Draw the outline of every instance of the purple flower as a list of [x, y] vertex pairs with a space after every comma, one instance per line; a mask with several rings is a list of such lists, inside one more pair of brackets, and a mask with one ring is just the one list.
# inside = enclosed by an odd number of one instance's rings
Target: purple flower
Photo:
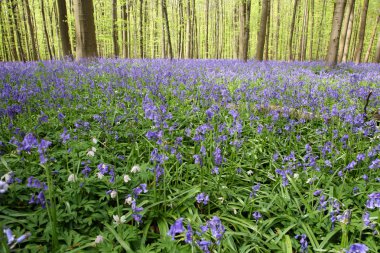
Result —
[[363, 222], [365, 226], [370, 226], [371, 221], [370, 220], [370, 214], [369, 212], [365, 212], [363, 215]]
[[369, 249], [366, 245], [358, 243], [355, 243], [350, 246], [346, 252], [347, 253], [366, 253]]
[[195, 165], [196, 164], [202, 165], [202, 159], [200, 155], [193, 155]]
[[7, 244], [9, 245], [13, 243], [15, 239], [15, 238], [10, 228], [4, 228], [3, 231], [7, 238]]
[[204, 203], [202, 204], [207, 205], [209, 200], [209, 196], [205, 193], [203, 192], [199, 194], [196, 197], [197, 204], [198, 203]]
[[191, 244], [192, 242], [193, 236], [193, 232], [192, 228], [190, 224], [187, 225], [187, 230], [185, 239], [185, 243]]
[[257, 192], [260, 190], [261, 184], [259, 183], [257, 184], [253, 186], [252, 185], [252, 190], [250, 194], [250, 198], [255, 197], [257, 196]]
[[68, 131], [66, 130], [68, 129], [64, 128], [64, 131], [60, 136], [62, 140], [62, 143], [65, 144], [70, 138], [70, 134], [66, 132]]
[[211, 244], [211, 242], [210, 241], [202, 240], [200, 241], [197, 242], [197, 243], [200, 248], [202, 251], [202, 252], [206, 253], [210, 253], [209, 247]]
[[307, 236], [304, 234], [300, 235], [296, 235], [295, 238], [295, 239], [299, 239], [301, 247], [301, 251], [299, 252], [307, 252], [308, 247]]
[[377, 208], [375, 207], [380, 208], [380, 192], [374, 192], [376, 193], [372, 193], [368, 195], [368, 199], [366, 203], [366, 207], [369, 209], [373, 209]]
[[316, 196], [320, 196], [320, 195], [322, 192], [322, 190], [318, 190], [314, 191], [313, 195]]
[[214, 152], [213, 154], [214, 156], [214, 161], [215, 165], [221, 165], [223, 161], [221, 149], [218, 147], [217, 147]]
[[215, 175], [219, 174], [219, 168], [215, 166], [211, 171], [211, 174], [217, 174]]
[[179, 234], [185, 231], [183, 224], [183, 218], [179, 218], [179, 220], [178, 218], [170, 228], [167, 235], [171, 236], [173, 241], [174, 239], [176, 234]]
[[374, 160], [373, 160], [370, 165], [369, 168], [370, 169], [376, 169], [380, 168], [380, 160], [379, 158]]
[[208, 226], [211, 231], [212, 236], [217, 240], [217, 244], [219, 244], [222, 237], [223, 237], [225, 230], [225, 228], [221, 222], [220, 218], [216, 216], [212, 216], [214, 217], [207, 222]]
[[262, 216], [260, 212], [256, 211], [252, 214], [253, 217], [256, 221], [257, 223], [258, 220], [262, 218]]

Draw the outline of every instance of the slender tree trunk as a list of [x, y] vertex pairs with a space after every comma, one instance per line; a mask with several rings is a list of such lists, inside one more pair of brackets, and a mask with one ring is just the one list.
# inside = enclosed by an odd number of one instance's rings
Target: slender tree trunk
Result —
[[266, 34], [266, 29], [268, 17], [269, 5], [269, 0], [263, 0], [262, 5], [261, 15], [260, 28], [258, 36], [257, 45], [256, 56], [256, 60], [262, 61], [263, 59], [264, 49]]
[[25, 42], [26, 50], [25, 56], [26, 60], [30, 60], [33, 59], [32, 52], [29, 40], [28, 31], [26, 13], [25, 9], [22, 2], [21, 5], [19, 9], [19, 15], [22, 16], [23, 29], [22, 38], [23, 38]]
[[170, 32], [168, 17], [167, 11], [166, 0], [161, 0], [162, 13], [165, 24], [166, 31], [168, 43], [168, 48], [170, 60], [174, 59], [173, 58], [173, 53], [171, 41]]
[[276, 28], [275, 45], [275, 59], [278, 60], [279, 58], [279, 49], [280, 31], [280, 13], [280, 2], [282, 1], [277, 1], [277, 19]]
[[356, 64], [360, 63], [362, 54], [364, 41], [366, 24], [367, 11], [368, 9], [369, 0], [364, 0], [362, 12], [360, 25], [359, 32], [358, 44], [356, 48], [355, 55], [355, 62]]
[[205, 57], [208, 58], [209, 56], [209, 43], [208, 39], [209, 27], [209, 0], [206, 0], [205, 16], [206, 20], [206, 26], [205, 43]]
[[[247, 62], [248, 56], [248, 44], [249, 40], [250, 24], [250, 19], [251, 1], [249, 0], [243, 0], [240, 6], [240, 32], [239, 43], [240, 41], [239, 49], [239, 53], [240, 57], [239, 58], [245, 62]], [[265, 35], [265, 29], [264, 31], [264, 37]]]
[[354, 16], [354, 11], [355, 9], [353, 4], [351, 7], [351, 9], [349, 15], [349, 20], [347, 29], [347, 33], [345, 39], [344, 47], [342, 55], [342, 60], [341, 62], [345, 63], [347, 60], [349, 49], [351, 39], [352, 31]]
[[234, 10], [234, 18], [233, 22], [234, 22], [233, 30], [235, 34], [235, 42], [234, 53], [234, 57], [235, 59], [239, 59], [240, 57], [239, 52], [240, 48], [239, 50], [240, 43], [239, 38], [239, 7], [236, 3]]
[[113, 31], [112, 29], [113, 46], [114, 56], [117, 58], [119, 55], [119, 51], [118, 34], [117, 17], [117, 0], [112, 0], [112, 13]]
[[339, 45], [338, 58], [338, 62], [342, 62], [344, 47], [345, 47], [347, 32], [348, 27], [350, 18], [350, 14], [353, 7], [354, 7], [355, 1], [356, 0], [348, 0], [344, 16], [341, 34], [340, 37]]
[[215, 58], [218, 59], [220, 58], [219, 52], [218, 48], [220, 40], [219, 37], [220, 37], [219, 34], [219, 1], [217, 0], [215, 0], [215, 9], [216, 9], [215, 13], [215, 17], [216, 23], [215, 21], [214, 35], [215, 53]]
[[298, 0], [295, 0], [294, 3], [292, 19], [290, 30], [289, 45], [289, 61], [293, 61], [294, 60], [292, 51], [293, 43], [293, 36], [295, 24], [297, 11]]
[[268, 0], [267, 13], [267, 18], [266, 23], [267, 21], [266, 30], [265, 48], [264, 56], [264, 60], [269, 60], [269, 50], [270, 38], [269, 40], [270, 32], [270, 27], [271, 21], [270, 23], [271, 11], [271, 7], [270, 0]]
[[41, 11], [43, 23], [43, 25], [45, 37], [47, 47], [50, 59], [52, 60], [53, 58], [52, 52], [49, 39], [49, 36], [46, 24], [45, 9], [44, 4], [44, 0], [41, 0], [40, 3], [41, 7]]
[[337, 0], [335, 4], [333, 18], [332, 30], [331, 30], [329, 47], [327, 57], [327, 64], [332, 67], [336, 66], [339, 46], [339, 40], [342, 24], [346, 0]]
[[139, 23], [139, 27], [140, 45], [140, 58], [144, 58], [144, 45], [143, 28], [143, 6], [144, 0], [140, 0], [139, 13], [140, 22]]
[[310, 12], [311, 16], [311, 31], [310, 44], [309, 59], [310, 61], [313, 60], [313, 51], [314, 35], [314, 17], [315, 19], [314, 10], [314, 0], [311, 0]]
[[304, 61], [306, 57], [307, 40], [308, 32], [308, 21], [309, 17], [308, 16], [309, 10], [308, 1], [306, 1], [304, 7], [303, 23], [302, 32], [302, 38], [300, 51], [301, 53], [301, 58], [300, 56], [301, 61]]
[[184, 59], [184, 46], [185, 38], [184, 40], [185, 35], [184, 30], [185, 25], [183, 11], [183, 0], [179, 0], [179, 16], [180, 22], [178, 41], [179, 39], [178, 48], [178, 57], [182, 59], [183, 57]]
[[192, 18], [191, 11], [191, 0], [188, 0], [187, 5], [187, 32], [186, 30], [187, 34], [187, 41], [186, 54], [186, 58], [188, 59], [192, 58], [192, 39], [193, 41], [192, 34], [193, 34], [192, 29], [192, 23], [191, 16]]
[[76, 39], [77, 43], [76, 50], [76, 59], [78, 60], [86, 58], [98, 57], [97, 50], [96, 35], [95, 30], [94, 17], [93, 13], [94, 13], [93, 0], [75, 0], [74, 3], [75, 25], [76, 31]]
[[[129, 27], [128, 29], [129, 21], [128, 23], [129, 7], [129, 1], [126, 1], [128, 2], [122, 4], [121, 9], [123, 21], [122, 40], [122, 47], [123, 57], [125, 58], [129, 58], [128, 41], [128, 35]], [[127, 7], [128, 4], [128, 9]]]
[[369, 44], [368, 49], [365, 56], [364, 62], [368, 62], [372, 47], [376, 33], [377, 27], [380, 21], [380, 15], [378, 15], [375, 26], [374, 26], [373, 30]]
[[27, 19], [29, 30], [29, 35], [31, 39], [32, 55], [32, 60], [36, 61], [39, 57], [38, 56], [36, 38], [34, 28], [32, 21], [31, 13], [30, 9], [29, 2], [28, 0], [24, 0], [24, 6], [26, 10], [27, 14]]
[[377, 43], [375, 57], [374, 61], [377, 63], [380, 63], [380, 32], [379, 34]]
[[[10, 0], [10, 2], [9, 2], [11, 6], [10, 6], [12, 13], [12, 22], [13, 24], [16, 28], [16, 32], [18, 55], [20, 56], [20, 60], [24, 61], [25, 62], [26, 60], [24, 52], [22, 45], [21, 36], [18, 21], [17, 8], [17, 2], [15, 1]], [[15, 43], [15, 40], [13, 40], [13, 43]], [[15, 47], [16, 49], [16, 44]]]
[[322, 11], [322, 15], [320, 24], [319, 29], [319, 34], [318, 39], [317, 50], [316, 59], [320, 59], [319, 55], [321, 44], [322, 35], [323, 29], [323, 25], [324, 19], [326, 12], [326, 0], [324, 0], [323, 3]]

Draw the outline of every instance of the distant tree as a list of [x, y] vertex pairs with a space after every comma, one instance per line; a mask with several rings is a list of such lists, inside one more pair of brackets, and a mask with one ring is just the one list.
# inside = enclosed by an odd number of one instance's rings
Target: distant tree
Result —
[[368, 8], [369, 0], [364, 0], [363, 3], [361, 18], [359, 30], [359, 34], [357, 47], [356, 47], [354, 59], [356, 64], [360, 63], [362, 54], [364, 41], [366, 25], [366, 21]]
[[71, 58], [72, 56], [71, 46], [70, 41], [68, 24], [67, 15], [66, 1], [64, 0], [57, 0], [59, 16], [59, 23], [60, 37], [62, 48], [63, 56], [67, 56]]
[[161, 0], [162, 13], [165, 24], [166, 31], [168, 43], [169, 56], [172, 61], [173, 58], [173, 52], [172, 47], [170, 34], [170, 30], [168, 18], [166, 3], [166, 0]]
[[263, 59], [264, 49], [266, 34], [267, 27], [266, 29], [267, 24], [269, 8], [270, 0], [263, 0], [262, 4], [261, 15], [260, 28], [257, 41], [256, 56], [256, 60], [262, 61]]
[[[251, 0], [242, 0], [240, 6], [240, 26], [239, 47], [239, 59], [244, 61], [245, 62], [247, 61], [248, 57], [248, 45], [249, 41], [250, 23], [250, 22]], [[264, 38], [265, 36], [265, 29], [264, 31]]]
[[327, 60], [326, 61], [329, 66], [333, 67], [337, 64], [337, 60], [339, 45], [339, 41], [342, 24], [344, 13], [344, 9], [346, 4], [346, 0], [336, 0], [333, 17], [332, 28], [330, 35], [330, 39], [327, 56]]
[[77, 43], [76, 48], [76, 60], [86, 58], [98, 57], [97, 50], [96, 35], [95, 30], [93, 0], [74, 0], [75, 27], [76, 31], [76, 39]]
[[209, 29], [209, 9], [210, 5], [209, 0], [206, 0], [205, 14], [206, 22], [205, 27], [206, 25], [205, 42], [205, 57], [208, 58], [209, 56], [209, 35], [208, 37]]
[[348, 55], [351, 39], [353, 25], [354, 15], [354, 9], [355, 11], [354, 4], [351, 7], [351, 9], [349, 15], [349, 19], [346, 33], [345, 38], [344, 46], [342, 56], [341, 62], [345, 63], [347, 61]]
[[113, 23], [112, 30], [113, 46], [114, 56], [117, 57], [119, 56], [119, 50], [118, 37], [118, 33], [117, 16], [117, 0], [112, 0], [112, 25]]
[[292, 50], [293, 46], [293, 38], [295, 25], [296, 17], [297, 12], [298, 0], [296, 0], [294, 1], [293, 12], [291, 24], [290, 30], [289, 43], [288, 45], [289, 49], [289, 61], [293, 61], [294, 59]]
[[349, 22], [350, 20], [350, 14], [353, 7], [354, 9], [355, 1], [356, 0], [348, 0], [345, 10], [344, 18], [343, 21], [342, 26], [339, 43], [338, 58], [338, 62], [342, 62], [343, 54], [346, 41], [346, 37], [348, 33]]
[[367, 52], [366, 53], [364, 60], [364, 62], [368, 62], [372, 47], [375, 37], [378, 25], [380, 21], [380, 13], [377, 18], [376, 23], [374, 26], [372, 34], [370, 40]]
[[380, 32], [379, 34], [377, 43], [375, 57], [375, 61], [376, 63], [380, 63]]

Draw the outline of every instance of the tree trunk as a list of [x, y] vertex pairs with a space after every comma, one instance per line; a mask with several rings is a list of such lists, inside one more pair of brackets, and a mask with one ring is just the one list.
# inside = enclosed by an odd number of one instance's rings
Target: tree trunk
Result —
[[314, 12], [314, 0], [311, 0], [310, 12], [311, 16], [311, 32], [310, 43], [309, 60], [312, 61], [313, 59], [313, 51], [314, 35], [314, 17], [315, 19]]
[[179, 10], [179, 20], [180, 26], [179, 24], [179, 29], [178, 42], [179, 40], [178, 47], [178, 57], [182, 59], [183, 57], [184, 59], [184, 43], [185, 39], [184, 38], [185, 35], [184, 30], [185, 25], [184, 21], [183, 8], [183, 1], [181, 0], [177, 1], [180, 3], [178, 4]]
[[292, 20], [291, 25], [290, 31], [289, 44], [289, 61], [293, 61], [294, 60], [292, 52], [293, 42], [293, 36], [295, 24], [297, 11], [298, 0], [295, 0], [293, 10]]
[[338, 58], [338, 62], [342, 62], [344, 48], [346, 40], [348, 25], [349, 25], [350, 15], [351, 11], [355, 4], [355, 0], [348, 0], [344, 16], [342, 27], [339, 44]]
[[[251, 1], [249, 0], [243, 0], [240, 6], [240, 32], [239, 43], [240, 41], [239, 50], [239, 58], [245, 62], [247, 62], [248, 56], [248, 44], [249, 40], [250, 24], [250, 17]], [[264, 31], [264, 37], [265, 35], [265, 29]]]
[[267, 18], [266, 23], [267, 21], [266, 30], [265, 48], [264, 56], [264, 60], [268, 60], [269, 58], [269, 47], [270, 41], [269, 37], [270, 35], [270, 27], [271, 7], [270, 0], [268, 0], [267, 13]]
[[41, 9], [42, 19], [43, 21], [44, 33], [47, 47], [50, 59], [51, 61], [53, 58], [53, 57], [50, 44], [48, 32], [46, 24], [45, 9], [44, 4], [44, 0], [42, 0], [40, 1]]
[[364, 0], [362, 12], [361, 17], [361, 19], [359, 31], [358, 45], [357, 45], [355, 53], [355, 62], [356, 64], [360, 63], [362, 54], [364, 41], [366, 24], [367, 11], [368, 9], [369, 0]]
[[258, 36], [257, 45], [256, 56], [256, 60], [262, 61], [263, 59], [264, 49], [266, 34], [266, 29], [268, 16], [269, 4], [269, 0], [263, 0], [262, 5], [261, 15], [260, 28]]
[[234, 57], [235, 59], [239, 59], [239, 48], [240, 44], [239, 39], [239, 6], [236, 4], [234, 8], [234, 20], [233, 18], [234, 26], [234, 30], [233, 28], [235, 35], [235, 42], [234, 53]]
[[375, 57], [375, 61], [376, 63], [380, 63], [380, 32], [379, 35], [377, 43]]
[[57, 0], [58, 5], [59, 17], [59, 21], [60, 37], [63, 55], [72, 58], [72, 53], [70, 41], [68, 24], [67, 15], [67, 10], [65, 0]]
[[193, 32], [192, 31], [192, 25], [191, 16], [192, 18], [191, 11], [191, 0], [188, 0], [187, 5], [187, 30], [186, 28], [187, 36], [187, 41], [186, 54], [186, 58], [188, 59], [192, 58], [192, 40], [193, 40], [192, 36]]
[[335, 4], [333, 17], [332, 28], [330, 36], [330, 41], [327, 55], [327, 59], [326, 63], [331, 67], [335, 67], [337, 63], [337, 59], [339, 46], [339, 40], [344, 12], [344, 8], [346, 3], [346, 0], [337, 0]]
[[353, 4], [351, 7], [351, 9], [349, 15], [349, 20], [347, 29], [347, 33], [345, 39], [344, 47], [342, 55], [342, 60], [341, 62], [345, 63], [347, 60], [349, 49], [351, 39], [352, 31], [354, 16], [354, 11], [355, 9]]
[[139, 13], [139, 27], [140, 45], [140, 58], [144, 58], [144, 46], [143, 29], [143, 4], [144, 0], [140, 0]]
[[300, 56], [301, 61], [304, 61], [306, 57], [307, 40], [308, 32], [308, 16], [309, 10], [308, 1], [305, 2], [303, 19], [302, 36], [300, 51], [301, 55]]
[[376, 23], [373, 29], [373, 30], [369, 44], [367, 52], [365, 56], [364, 62], [368, 62], [372, 47], [376, 33], [377, 27], [380, 21], [380, 14], [377, 18]]
[[117, 17], [117, 0], [112, 0], [112, 13], [113, 31], [112, 29], [113, 46], [114, 56], [117, 58], [119, 56], [119, 52], [118, 35]]
[[168, 48], [170, 61], [171, 60], [173, 59], [173, 53], [171, 41], [170, 32], [168, 17], [167, 11], [166, 0], [162, 0], [161, 2], [162, 6], [162, 13], [165, 24], [166, 31], [168, 43]]
[[18, 20], [19, 18], [17, 14], [17, 10], [18, 6], [17, 5], [17, 1], [10, 1], [12, 14], [13, 18], [13, 25], [17, 28], [16, 30], [17, 46], [19, 55], [21, 60], [25, 62], [26, 60], [24, 51], [22, 45], [20, 30], [19, 23], [18, 25]]
[[205, 16], [206, 20], [206, 26], [205, 43], [205, 57], [208, 58], [209, 56], [209, 43], [208, 39], [209, 27], [209, 0], [206, 0], [206, 10], [205, 8], [206, 14], [205, 12], [206, 18]]
[[123, 21], [122, 42], [122, 46], [123, 56], [125, 58], [129, 58], [129, 43], [128, 38], [129, 24], [128, 20], [129, 16], [129, 1], [126, 1], [128, 2], [122, 4], [121, 8]]
[[322, 30], [324, 18], [326, 13], [326, 0], [324, 0], [322, 10], [322, 16], [319, 28], [319, 34], [318, 39], [317, 50], [316, 59], [320, 59], [319, 55], [321, 43], [322, 34], [323, 28]]
[[27, 14], [27, 19], [29, 30], [29, 36], [31, 37], [32, 47], [32, 60], [36, 61], [39, 57], [38, 56], [36, 38], [34, 28], [32, 21], [31, 13], [29, 4], [28, 0], [24, 0], [24, 6], [26, 10]]
[[276, 28], [275, 45], [275, 59], [278, 60], [279, 60], [279, 47], [280, 29], [280, 19], [281, 21], [280, 12], [280, 1], [278, 1], [277, 4], [277, 19]]
[[97, 50], [96, 35], [95, 30], [94, 17], [93, 13], [94, 13], [93, 0], [75, 0], [74, 3], [75, 25], [77, 46], [76, 47], [76, 61], [85, 58], [98, 57]]

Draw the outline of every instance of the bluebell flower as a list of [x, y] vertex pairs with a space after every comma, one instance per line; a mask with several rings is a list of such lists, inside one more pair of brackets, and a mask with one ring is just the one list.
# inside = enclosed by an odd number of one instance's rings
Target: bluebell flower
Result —
[[0, 194], [3, 194], [7, 192], [9, 185], [6, 183], [8, 182], [0, 181]]
[[348, 249], [347, 251], [346, 249], [346, 253], [366, 253], [369, 249], [366, 245], [358, 243], [354, 243], [356, 244], [352, 244]]
[[304, 252], [306, 253], [308, 249], [308, 247], [307, 236], [304, 234], [300, 235], [296, 235], [295, 238], [295, 239], [299, 239], [301, 247], [301, 251], [299, 252]]
[[209, 200], [209, 196], [205, 193], [203, 192], [199, 194], [196, 197], [197, 204], [198, 203], [204, 203], [202, 204], [207, 205]]
[[215, 166], [211, 171], [211, 174], [217, 174], [215, 175], [219, 174], [219, 168]]
[[368, 199], [366, 203], [366, 207], [369, 209], [373, 209], [377, 208], [375, 207], [380, 208], [380, 192], [376, 192], [372, 193], [368, 195]]
[[173, 241], [177, 233], [178, 234], [179, 234], [185, 231], [185, 229], [183, 225], [183, 218], [178, 218], [170, 228], [167, 234], [172, 237], [172, 239]]
[[225, 228], [221, 222], [220, 218], [216, 216], [212, 216], [214, 217], [207, 222], [208, 226], [211, 231], [212, 236], [217, 240], [217, 244], [219, 244], [225, 232]]
[[313, 195], [316, 196], [320, 196], [320, 195], [322, 192], [322, 190], [318, 190], [314, 191]]
[[373, 160], [370, 165], [369, 168], [370, 169], [379, 169], [380, 167], [380, 160], [379, 158], [374, 160]]
[[15, 238], [10, 228], [4, 228], [3, 231], [7, 238], [7, 244], [9, 245], [13, 243], [15, 239]]
[[252, 186], [252, 190], [250, 194], [250, 198], [255, 197], [257, 196], [257, 192], [260, 190], [261, 184], [259, 183], [255, 184], [257, 185]]
[[211, 242], [210, 241], [202, 240], [201, 241], [197, 241], [198, 246], [199, 246], [203, 253], [210, 253], [209, 247], [211, 244]]
[[222, 164], [223, 160], [222, 153], [221, 149], [218, 147], [217, 146], [213, 154], [214, 156], [214, 162], [216, 166], [217, 164], [217, 166]]
[[262, 218], [262, 216], [260, 212], [256, 211], [252, 214], [253, 217], [256, 221], [257, 223], [258, 220]]
[[70, 134], [66, 132], [68, 131], [66, 130], [68, 129], [64, 128], [64, 131], [60, 136], [62, 140], [62, 143], [65, 144], [70, 138]]
[[363, 218], [362, 219], [365, 226], [370, 226], [371, 223], [370, 218], [370, 214], [369, 212], [365, 212], [363, 215]]
[[193, 236], [193, 232], [192, 228], [190, 224], [187, 225], [187, 230], [185, 239], [185, 243], [191, 244], [192, 242]]

